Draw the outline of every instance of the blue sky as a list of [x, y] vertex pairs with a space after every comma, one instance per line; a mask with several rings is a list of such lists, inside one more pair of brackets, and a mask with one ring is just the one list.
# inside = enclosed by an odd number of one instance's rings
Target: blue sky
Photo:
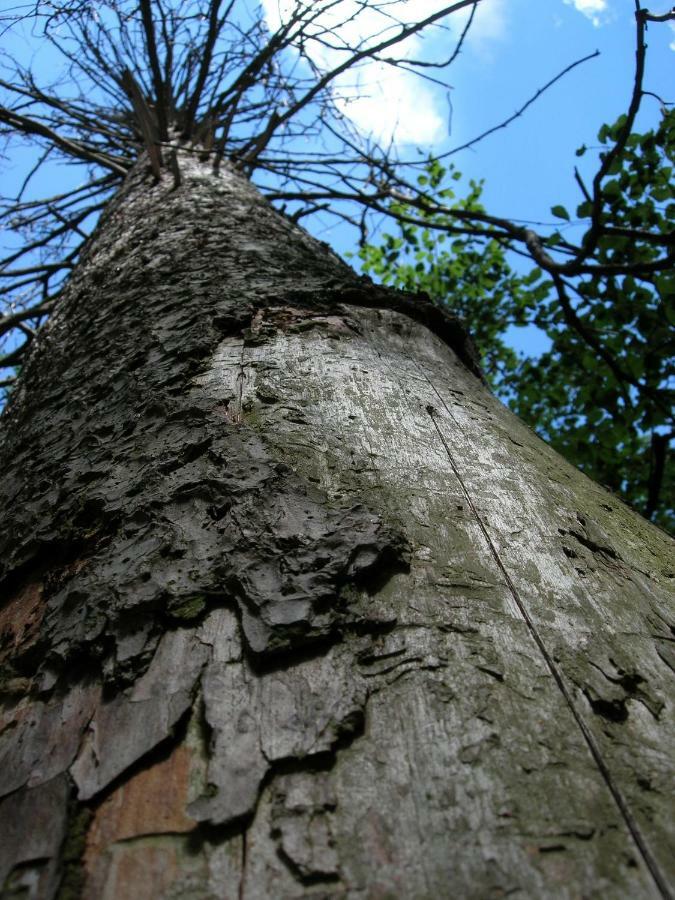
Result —
[[[551, 221], [550, 207], [557, 202], [574, 207], [580, 196], [573, 178], [576, 148], [583, 144], [595, 147], [598, 128], [605, 122], [612, 122], [627, 108], [633, 81], [635, 42], [634, 3], [630, 0], [490, 0], [502, 11], [501, 28], [490, 38], [468, 48], [456, 70], [455, 131], [448, 143], [459, 143], [512, 112], [535, 90], [571, 62], [598, 49], [601, 55], [570, 72], [514, 123], [475, 148], [454, 157], [459, 168], [471, 176], [486, 178], [485, 198], [493, 212], [518, 218]], [[675, 100], [675, 33], [668, 25], [654, 24], [649, 27], [648, 69], [644, 86], [668, 100]], [[647, 127], [658, 119], [659, 104], [649, 97], [644, 100], [641, 126]], [[650, 10], [665, 13], [671, 4], [654, 0]], [[582, 165], [593, 165], [591, 156]]]
[[[580, 199], [573, 177], [574, 164], [592, 173], [593, 153], [578, 161], [573, 152], [583, 143], [593, 149], [600, 125], [614, 120], [627, 108], [633, 80], [635, 35], [634, 0], [482, 0], [469, 40], [450, 72], [452, 115], [446, 90], [432, 88], [388, 68], [361, 70], [357, 100], [352, 80], [338, 86], [355, 124], [363, 130], [372, 129], [380, 136], [392, 136], [404, 156], [448, 151], [508, 117], [538, 89], [568, 64], [599, 49], [600, 56], [575, 69], [545, 94], [523, 117], [473, 148], [454, 155], [453, 162], [468, 177], [485, 179], [484, 201], [490, 212], [515, 219], [553, 224], [550, 207], [561, 203], [573, 211]], [[671, 23], [650, 25], [646, 88], [668, 101], [675, 100], [675, 33]], [[412, 56], [443, 57], [451, 51], [462, 20], [454, 15], [450, 31], [434, 30], [424, 42], [414, 39], [405, 50]], [[354, 250], [354, 233], [338, 228], [322, 229], [320, 221], [314, 228], [340, 252]], [[399, 4], [408, 19], [416, 19], [442, 6], [441, 0], [407, 0]], [[638, 126], [646, 129], [657, 121], [660, 104], [647, 96]], [[512, 334], [516, 346], [533, 353], [543, 346], [533, 331]], [[373, 23], [367, 9], [344, 36], [347, 41], [361, 37]], [[49, 166], [34, 187], [53, 187], [66, 173]], [[292, 0], [262, 0], [272, 26], [277, 23], [279, 6]], [[50, 60], [28, 40], [25, 49], [38, 61], [41, 72], [50, 67]], [[3, 179], [20, 181], [21, 163], [5, 169]], [[664, 13], [672, 5], [665, 0], [651, 0], [650, 11]]]
[[[415, 127], [430, 140], [417, 146], [439, 153], [460, 145], [511, 115], [535, 92], [569, 64], [598, 50], [601, 55], [574, 69], [549, 90], [515, 122], [474, 147], [452, 156], [453, 163], [468, 177], [485, 179], [484, 202], [490, 212], [510, 218], [554, 225], [550, 207], [559, 203], [573, 211], [582, 198], [573, 176], [575, 165], [591, 179], [597, 157], [592, 151], [579, 160], [574, 151], [583, 144], [596, 149], [598, 128], [605, 122], [612, 122], [627, 109], [633, 84], [635, 49], [634, 0], [484, 0], [468, 43], [450, 72], [452, 112], [451, 120], [446, 92], [417, 86], [410, 118], [406, 119], [405, 102], [390, 123], [402, 151], [415, 149]], [[649, 25], [647, 68], [644, 87], [667, 101], [675, 101], [675, 31], [671, 23]], [[510, 333], [514, 346], [527, 352], [540, 352], [546, 345], [534, 328]], [[657, 123], [660, 107], [657, 99], [646, 97], [637, 125], [645, 130]], [[424, 53], [436, 57], [451, 47], [451, 35], [435, 35], [424, 43]], [[353, 235], [339, 229], [328, 229], [321, 236], [342, 251], [349, 250]], [[672, 7], [668, 1], [652, 0], [648, 7], [652, 13], [664, 13]], [[408, 14], [413, 16], [415, 8], [427, 9], [431, 0], [407, 0]], [[395, 105], [379, 101], [380, 118]], [[377, 102], [365, 112], [377, 117]], [[386, 131], [386, 124], [376, 117], [377, 127]]]

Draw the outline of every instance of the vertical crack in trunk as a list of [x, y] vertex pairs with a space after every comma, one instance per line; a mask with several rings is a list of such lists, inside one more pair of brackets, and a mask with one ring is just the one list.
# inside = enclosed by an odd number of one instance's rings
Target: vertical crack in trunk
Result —
[[[432, 405], [427, 405], [426, 410], [432, 421], [454, 472], [491, 553], [506, 582], [520, 615], [524, 621], [570, 711], [595, 763], [615, 802], [639, 852], [644, 860], [662, 897], [668, 900], [672, 897], [667, 881], [644, 838], [621, 791], [612, 776], [610, 769], [582, 715], [576, 706], [561, 671], [555, 662], [527, 609], [494, 543], [466, 485], [445, 437], [436, 419], [436, 411]], [[452, 412], [429, 378], [425, 375], [427, 381], [450, 417], [454, 419]]]

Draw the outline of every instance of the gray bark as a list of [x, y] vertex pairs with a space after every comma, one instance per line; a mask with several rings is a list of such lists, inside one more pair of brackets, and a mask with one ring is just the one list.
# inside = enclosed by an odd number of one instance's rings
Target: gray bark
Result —
[[22, 384], [4, 418], [0, 499], [6, 522], [0, 547], [3, 725], [0, 741], [0, 883], [6, 896], [112, 898], [328, 898], [667, 897], [673, 880], [672, 765], [672, 607], [675, 566], [672, 540], [568, 465], [492, 397], [472, 368], [470, 346], [457, 323], [418, 300], [385, 291], [357, 277], [327, 249], [270, 209], [246, 182], [229, 170], [216, 177], [195, 161], [183, 169], [181, 187], [152, 183], [139, 166], [109, 208], [23, 374]]

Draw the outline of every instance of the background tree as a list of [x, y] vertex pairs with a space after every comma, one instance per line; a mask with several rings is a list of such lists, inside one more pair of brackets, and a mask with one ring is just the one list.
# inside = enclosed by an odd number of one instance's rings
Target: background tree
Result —
[[[214, 2], [69, 4], [36, 8], [73, 66], [74, 83], [54, 94], [20, 70], [1, 115], [12, 132], [32, 136], [92, 168], [88, 186], [23, 210], [19, 227], [33, 229], [25, 264], [12, 261], [8, 276], [27, 347], [12, 358], [22, 367], [1, 422], [0, 507], [8, 524], [0, 538], [3, 731], [0, 735], [0, 885], [9, 897], [437, 896], [572, 895], [669, 896], [671, 819], [668, 814], [671, 655], [672, 545], [664, 535], [564, 462], [490, 394], [460, 323], [427, 300], [371, 284], [266, 202], [246, 175], [277, 169], [289, 184], [269, 190], [295, 214], [338, 200], [379, 211], [406, 186], [385, 153], [361, 149], [345, 131], [331, 84], [367, 56], [391, 60], [391, 48], [416, 30], [477, 3], [453, 3], [411, 26], [394, 21], [392, 4], [295, 4], [272, 36], [249, 6]], [[327, 73], [314, 66], [309, 42], [336, 43], [319, 13], [349, 17], [375, 8], [383, 25]], [[454, 214], [454, 231], [489, 234], [500, 227], [545, 255], [537, 239], [476, 209]], [[298, 158], [283, 129], [319, 127], [333, 135], [317, 157]], [[112, 192], [92, 233], [75, 249], [74, 240], [106, 193]], [[306, 53], [304, 69], [283, 56], [292, 40]], [[404, 202], [436, 212], [426, 190]]]
[[[660, 269], [663, 253], [675, 243], [673, 169], [675, 158], [675, 114], [664, 110], [659, 127], [644, 134], [631, 133], [602, 186], [602, 236], [598, 241], [593, 272], [567, 277], [556, 285], [540, 267], [534, 267], [525, 275], [517, 274], [506, 261], [510, 244], [496, 236], [457, 236], [448, 243], [443, 230], [453, 216], [433, 213], [425, 226], [402, 222], [398, 236], [385, 234], [378, 244], [364, 244], [359, 253], [364, 269], [384, 282], [411, 291], [424, 291], [472, 324], [472, 333], [480, 350], [483, 367], [496, 392], [566, 458], [667, 529], [675, 529], [672, 471], [666, 464], [673, 435], [673, 403], [675, 295], [672, 268]], [[435, 192], [435, 203], [456, 205], [461, 212], [486, 212], [480, 203], [481, 187], [473, 182], [468, 196], [455, 200], [458, 172], [433, 160], [417, 182]], [[508, 326], [538, 325], [551, 341], [550, 349], [537, 358], [518, 357], [503, 339]], [[576, 212], [576, 227], [586, 224], [581, 243], [592, 240], [593, 202], [578, 172], [576, 176], [583, 194]], [[602, 146], [619, 139], [626, 122], [625, 115], [613, 127], [603, 126], [598, 137]], [[393, 213], [409, 218], [415, 212], [404, 202], [395, 203]], [[566, 242], [561, 233], [555, 230], [545, 243], [553, 249]], [[570, 222], [570, 213], [558, 205], [551, 210], [561, 221]]]

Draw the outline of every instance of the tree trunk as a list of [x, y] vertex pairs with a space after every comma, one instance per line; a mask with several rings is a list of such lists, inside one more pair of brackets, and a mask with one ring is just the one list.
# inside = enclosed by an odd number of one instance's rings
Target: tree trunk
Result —
[[228, 169], [216, 178], [197, 160], [183, 167], [181, 184], [152, 182], [139, 166], [109, 207], [28, 364], [4, 422], [0, 508], [4, 510], [1, 623], [5, 730], [0, 737], [0, 880], [5, 896], [113, 898], [333, 898], [668, 897], [673, 827], [668, 805], [673, 660], [669, 614], [675, 568], [671, 540], [558, 457], [496, 400], [461, 360], [470, 361], [457, 327], [427, 305], [368, 284], [316, 241], [271, 209], [245, 180]]

